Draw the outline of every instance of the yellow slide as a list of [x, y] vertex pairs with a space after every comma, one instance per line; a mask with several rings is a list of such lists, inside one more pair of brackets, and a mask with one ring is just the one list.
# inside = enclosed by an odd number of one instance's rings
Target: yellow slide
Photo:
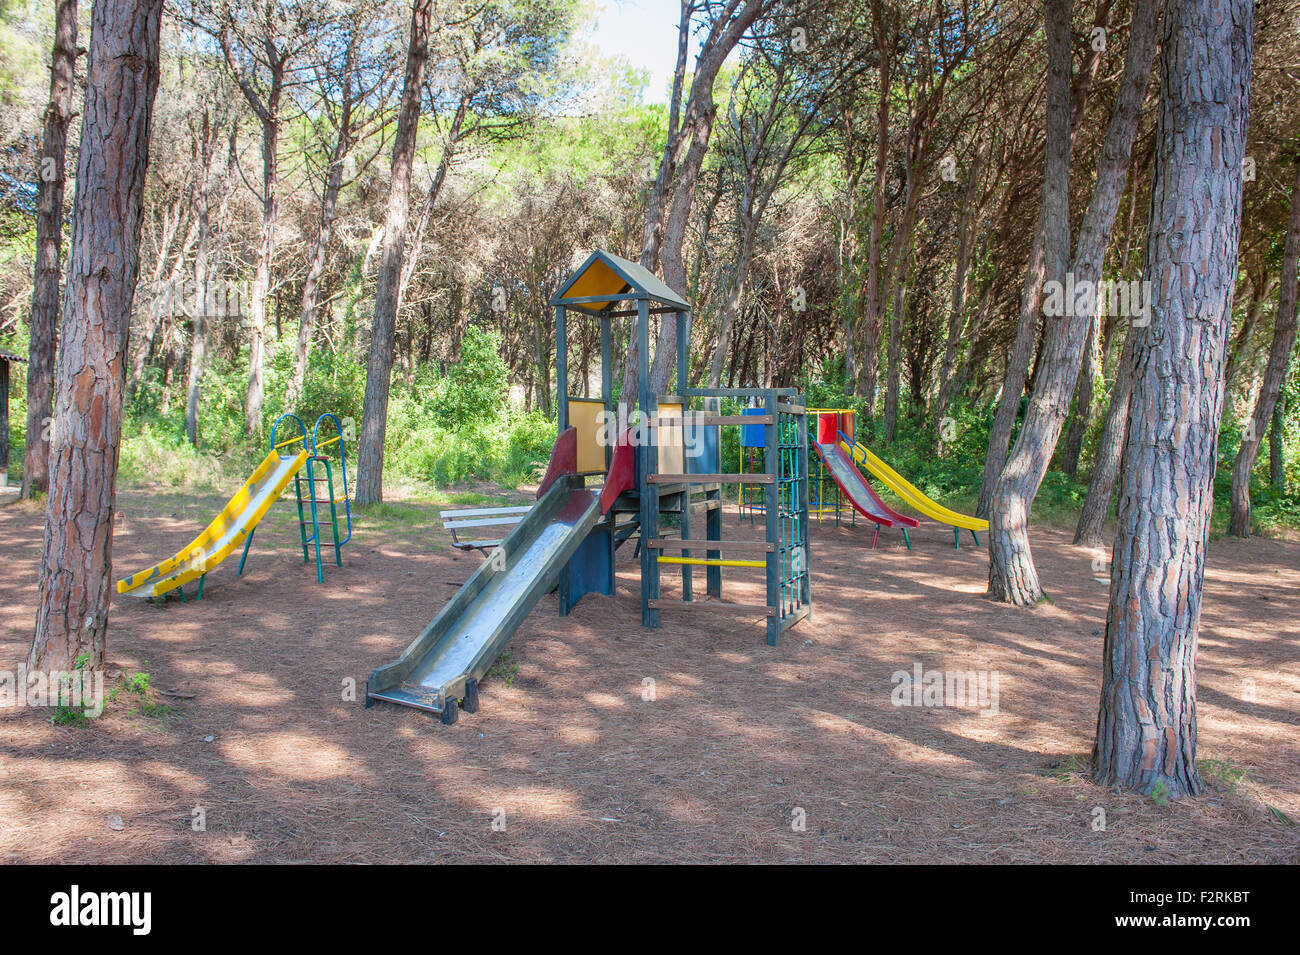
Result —
[[117, 593], [148, 598], [160, 596], [202, 576], [225, 560], [236, 548], [243, 544], [284, 489], [306, 462], [309, 452], [305, 449], [295, 454], [282, 454], [273, 449], [205, 530], [186, 547], [168, 559], [148, 569], [117, 582]]
[[974, 532], [989, 529], [987, 520], [964, 515], [939, 505], [900, 475], [863, 445], [858, 442], [851, 451], [842, 440], [843, 449], [850, 454], [854, 463], [864, 467], [874, 476], [902, 498], [914, 510], [935, 521]]

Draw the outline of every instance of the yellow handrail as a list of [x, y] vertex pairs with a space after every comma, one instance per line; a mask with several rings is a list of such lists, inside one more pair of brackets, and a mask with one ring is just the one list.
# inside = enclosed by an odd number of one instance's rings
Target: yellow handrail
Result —
[[[697, 566], [739, 567], [766, 568], [766, 560], [713, 559], [659, 556], [657, 562], [665, 564], [692, 565]], [[700, 548], [707, 550], [707, 546]]]

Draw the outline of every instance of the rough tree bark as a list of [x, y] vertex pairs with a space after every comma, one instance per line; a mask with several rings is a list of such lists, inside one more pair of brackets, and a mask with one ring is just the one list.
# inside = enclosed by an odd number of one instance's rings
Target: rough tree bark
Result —
[[1232, 474], [1229, 533], [1239, 537], [1249, 537], [1251, 528], [1250, 479], [1265, 431], [1269, 428], [1277, 401], [1286, 378], [1291, 354], [1296, 339], [1297, 269], [1300, 264], [1300, 160], [1297, 159], [1281, 266], [1281, 284], [1271, 347], [1250, 427], [1243, 436]]
[[61, 256], [67, 134], [72, 115], [75, 59], [77, 55], [78, 0], [58, 0], [55, 11], [55, 37], [52, 51], [50, 94], [44, 117], [43, 137], [38, 174], [38, 204], [36, 222], [36, 254], [33, 281], [27, 390], [26, 446], [21, 493], [25, 499], [49, 490], [49, 452], [48, 429], [52, 414], [61, 274]]
[[345, 102], [344, 114], [330, 158], [314, 244], [303, 286], [294, 366], [286, 389], [285, 410], [292, 410], [300, 397], [305, 379], [319, 303], [321, 284], [337, 212], [338, 198], [342, 185], [344, 160], [351, 145], [350, 123], [347, 118], [351, 111], [351, 102]]
[[159, 34], [162, 0], [120, 0], [93, 5], [87, 81], [62, 326], [51, 449], [50, 487], [35, 630], [27, 664], [33, 669], [72, 669], [79, 655], [88, 654], [90, 668], [102, 667], [109, 610], [114, 491], [119, 451], [131, 305], [139, 268], [139, 242], [153, 103], [159, 80]]
[[1286, 395], [1284, 391], [1279, 397], [1275, 406], [1269, 434], [1270, 466], [1270, 483], [1275, 492], [1280, 495], [1285, 493], [1286, 485], [1284, 462], [1284, 440]]
[[361, 427], [358, 446], [358, 465], [355, 503], [362, 508], [382, 501], [382, 485], [386, 420], [394, 352], [396, 317], [409, 211], [412, 166], [415, 152], [424, 78], [429, 54], [429, 34], [432, 16], [432, 0], [416, 0], [413, 4], [403, 90], [393, 151], [391, 179], [378, 275]]
[[881, 0], [873, 0], [872, 7], [873, 30], [878, 59], [880, 100], [877, 109], [877, 136], [865, 287], [862, 297], [861, 327], [854, 334], [858, 366], [855, 393], [864, 399], [864, 413], [869, 421], [874, 418], [879, 361], [879, 342], [883, 319], [883, 291], [881, 287], [881, 271], [883, 232], [887, 210], [885, 201], [888, 167], [890, 108], [891, 98], [888, 94], [892, 83], [893, 35], [887, 24]]
[[1078, 376], [1075, 399], [1075, 412], [1070, 422], [1062, 455], [1061, 469], [1072, 478], [1076, 478], [1084, 441], [1093, 420], [1096, 397], [1096, 385], [1101, 363], [1101, 339], [1102, 325], [1099, 313], [1095, 313], [1089, 327], [1083, 355], [1083, 363]]
[[1119, 507], [1103, 657], [1103, 676], [1093, 768], [1099, 784], [1175, 796], [1199, 793], [1203, 786], [1196, 765], [1196, 657], [1205, 560], [1210, 528], [1216, 450], [1223, 399], [1223, 376], [1237, 266], [1255, 9], [1250, 0], [1185, 0], [1168, 6], [1161, 45], [1162, 97], [1156, 134], [1157, 154], [1147, 241], [1146, 274], [1155, 297], [1149, 326], [1136, 330], [1135, 377]]
[[[989, 517], [989, 597], [1022, 606], [1035, 603], [1043, 597], [1028, 541], [1028, 519], [1031, 506], [1048, 468], [1067, 415], [1079, 371], [1081, 357], [1099, 305], [1096, 293], [1115, 218], [1125, 188], [1131, 150], [1156, 48], [1161, 0], [1136, 0], [1123, 75], [1103, 144], [1093, 193], [1080, 227], [1077, 247], [1070, 269], [1074, 287], [1060, 287], [1065, 314], [1047, 318], [1042, 362], [1025, 419], [1010, 456], [995, 485]], [[1058, 282], [1066, 277], [1061, 253], [1068, 255], [1069, 231], [1066, 195], [1058, 196], [1050, 207], [1045, 191], [1044, 207], [1052, 210], [1049, 225], [1064, 229], [1064, 236], [1047, 234], [1048, 275]], [[1068, 195], [1068, 144], [1062, 172], [1058, 188]], [[1064, 215], [1064, 224], [1054, 223], [1056, 214]], [[1063, 300], [1075, 290], [1074, 302]]]
[[[1046, 7], [1046, 37], [1048, 60], [1043, 196], [1035, 242], [1022, 296], [1022, 313], [1002, 395], [987, 458], [979, 508], [986, 511], [990, 522], [990, 555], [989, 594], [1003, 601], [1011, 591], [1015, 602], [1035, 602], [1039, 596], [1037, 580], [1007, 580], [1002, 569], [1011, 564], [1022, 542], [1009, 536], [1010, 528], [1027, 521], [1027, 502], [1012, 498], [1000, 485], [1004, 470], [1002, 456], [992, 444], [1000, 425], [1005, 425], [1008, 438], [1023, 382], [1013, 391], [1010, 385], [1017, 369], [1026, 369], [1036, 335], [1037, 318], [1026, 322], [1025, 308], [1032, 303], [1037, 310], [1045, 281], [1063, 282], [1068, 265], [1070, 244], [1068, 201], [1070, 147], [1070, 26], [1072, 5], [1070, 0], [1048, 0]], [[997, 558], [992, 553], [999, 544], [1007, 550]], [[1000, 524], [1002, 529], [1001, 542], [993, 540]], [[1008, 419], [1003, 410], [1009, 406], [1012, 410]]]
[[1128, 423], [1133, 380], [1133, 352], [1137, 337], [1132, 329], [1127, 336], [1102, 433], [1098, 445], [1088, 492], [1084, 502], [1073, 543], [1080, 546], [1099, 547], [1103, 546], [1103, 525], [1108, 514], [1121, 460]]

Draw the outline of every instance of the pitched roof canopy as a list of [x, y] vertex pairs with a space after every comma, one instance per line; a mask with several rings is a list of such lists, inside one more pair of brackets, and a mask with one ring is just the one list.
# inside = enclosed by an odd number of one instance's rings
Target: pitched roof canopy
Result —
[[[651, 272], [638, 264], [602, 250], [595, 250], [566, 281], [551, 299], [551, 305], [579, 304], [594, 311], [602, 311], [619, 300], [645, 299], [683, 310], [689, 310], [688, 303]], [[608, 296], [608, 301], [589, 301]]]

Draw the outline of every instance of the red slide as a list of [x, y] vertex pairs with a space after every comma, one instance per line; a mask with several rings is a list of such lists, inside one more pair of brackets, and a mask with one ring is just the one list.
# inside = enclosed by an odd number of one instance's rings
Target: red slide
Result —
[[[599, 501], [601, 515], [605, 514], [623, 491], [631, 489], [635, 484], [635, 449], [631, 442], [632, 429], [628, 429], [618, 439], [609, 470]], [[561, 475], [575, 473], [577, 465], [577, 428], [570, 426], [560, 434], [554, 446], [547, 469], [535, 495], [539, 500]]]
[[[858, 512], [868, 519], [881, 526], [919, 527], [919, 522], [915, 519], [896, 512], [880, 499], [842, 448], [838, 439], [835, 416], [819, 416], [817, 438], [814, 445], [825, 466], [842, 492]], [[823, 421], [828, 426], [824, 429], [829, 433], [823, 436]]]

